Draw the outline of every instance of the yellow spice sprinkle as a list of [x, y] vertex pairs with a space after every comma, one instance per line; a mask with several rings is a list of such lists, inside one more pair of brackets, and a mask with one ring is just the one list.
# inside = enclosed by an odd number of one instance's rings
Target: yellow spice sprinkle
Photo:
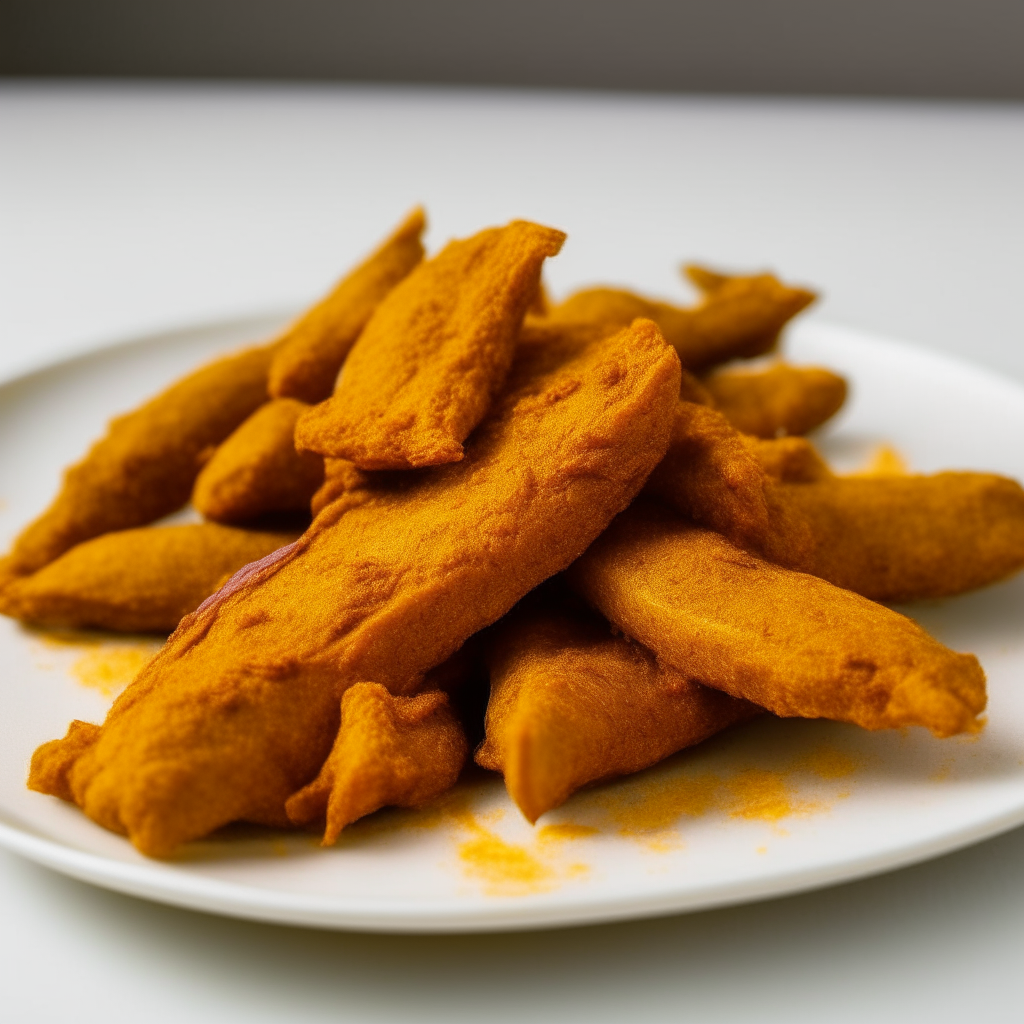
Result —
[[793, 814], [795, 809], [791, 788], [782, 773], [757, 769], [750, 769], [739, 773], [726, 783], [728, 793], [727, 802], [731, 816], [753, 820], [776, 821]]
[[861, 766], [858, 760], [848, 753], [831, 748], [821, 747], [811, 752], [802, 762], [802, 766], [820, 778], [828, 780], [847, 777], [852, 774]]
[[856, 476], [882, 477], [891, 476], [900, 476], [908, 474], [908, 466], [905, 460], [896, 449], [887, 444], [881, 444], [874, 452], [866, 465], [851, 475]]
[[71, 674], [82, 685], [98, 690], [103, 696], [112, 697], [129, 684], [153, 656], [152, 650], [141, 646], [96, 647], [81, 655], [71, 666]]
[[507, 843], [494, 834], [486, 833], [459, 845], [459, 855], [465, 866], [468, 874], [485, 882], [486, 891], [492, 894], [521, 894], [525, 892], [543, 892], [551, 888], [552, 871], [529, 853], [524, 847]]

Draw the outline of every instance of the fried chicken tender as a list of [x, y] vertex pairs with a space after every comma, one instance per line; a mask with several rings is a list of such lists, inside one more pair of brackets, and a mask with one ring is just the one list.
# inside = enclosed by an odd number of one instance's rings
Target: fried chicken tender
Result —
[[448, 790], [456, 781], [468, 755], [468, 744], [461, 725], [451, 709], [446, 694], [436, 689], [413, 696], [393, 696], [384, 686], [374, 683], [357, 683], [346, 690], [341, 700], [341, 722], [334, 745], [317, 778], [286, 801], [286, 811], [291, 821], [301, 826], [319, 817], [327, 816], [322, 846], [333, 846], [343, 827], [385, 806], [420, 807]]
[[416, 208], [378, 249], [340, 281], [328, 295], [310, 309], [280, 337], [281, 347], [271, 365], [268, 385], [270, 396], [277, 398], [289, 397], [315, 404], [329, 397], [341, 366], [354, 343], [379, 304], [423, 259], [424, 249], [420, 239], [426, 223], [424, 209]]
[[197, 477], [192, 494], [192, 504], [205, 517], [221, 523], [244, 523], [266, 514], [309, 510], [311, 498], [324, 481], [324, 459], [315, 453], [297, 451], [294, 442], [295, 425], [299, 417], [310, 406], [295, 399], [283, 398], [270, 401], [258, 409], [220, 445]]
[[568, 572], [569, 583], [623, 632], [649, 647], [659, 659], [693, 679], [786, 717], [829, 718], [875, 729], [922, 725], [939, 737], [977, 731], [986, 700], [984, 674], [975, 656], [949, 650], [904, 616], [816, 577], [779, 567], [747, 553], [716, 533], [682, 522], [668, 510], [638, 502], [619, 518]]
[[1024, 567], [1024, 490], [1013, 480], [992, 474], [960, 472], [931, 475], [834, 476], [811, 444], [802, 439], [755, 440], [737, 432], [717, 410], [681, 401], [677, 408], [669, 451], [646, 484], [646, 492], [668, 503], [686, 517], [727, 537], [734, 543], [780, 565], [807, 572], [873, 600], [904, 601], [955, 595], [1003, 579]]
[[24, 575], [35, 571], [77, 544], [108, 532], [144, 525], [176, 510], [187, 502], [205, 449], [220, 443], [266, 399], [267, 374], [274, 347], [263, 345], [220, 359], [188, 375], [134, 411], [112, 420], [106, 435], [92, 446], [85, 458], [65, 471], [62, 488], [50, 507], [18, 536], [4, 567], [6, 574]]
[[780, 435], [802, 435], [824, 423], [840, 409], [847, 395], [847, 384], [843, 378], [826, 369], [814, 367], [797, 367], [780, 362], [765, 370], [756, 372], [730, 369], [717, 371], [703, 381], [716, 406], [738, 430], [746, 434], [764, 438], [774, 438]]
[[[355, 682], [376, 681], [400, 696], [415, 692], [427, 670], [448, 658], [471, 635], [501, 616], [528, 591], [572, 562], [632, 499], [666, 448], [680, 377], [679, 362], [653, 323], [641, 321], [600, 343], [524, 347], [493, 413], [473, 435], [463, 462], [442, 469], [388, 474], [327, 506], [299, 541], [241, 572], [181, 625], [162, 650], [114, 704], [95, 743], [80, 754], [65, 774], [74, 800], [95, 822], [128, 836], [142, 852], [159, 856], [232, 820], [286, 825], [285, 801], [317, 775], [337, 734], [341, 694]], [[42, 790], [50, 762], [64, 757], [59, 743], [34, 762], [29, 786]]]
[[801, 437], [784, 437], [773, 439], [758, 439], [746, 435], [742, 437], [748, 449], [768, 476], [775, 481], [785, 483], [809, 483], [831, 479], [834, 475], [831, 469], [811, 442]]
[[619, 289], [596, 288], [579, 291], [551, 310], [550, 317], [557, 321], [592, 321], [613, 328], [630, 322], [638, 316], [654, 320], [677, 351], [684, 368], [696, 373], [735, 358], [750, 358], [767, 353], [775, 347], [780, 331], [787, 322], [816, 298], [813, 292], [784, 285], [771, 274], [747, 277], [731, 277], [708, 295], [694, 308], [681, 308]]
[[588, 612], [542, 606], [515, 611], [497, 626], [489, 650], [491, 689], [486, 715], [486, 739], [474, 756], [479, 766], [503, 772], [509, 795], [531, 823], [588, 783], [637, 771], [761, 711], [750, 704], [701, 685], [675, 669], [660, 666], [649, 649], [611, 634], [607, 623]]
[[722, 534], [739, 546], [756, 552], [783, 565], [799, 565], [809, 557], [814, 541], [810, 524], [781, 499], [761, 458], [773, 459], [780, 471], [797, 472], [796, 465], [807, 471], [811, 462], [804, 451], [796, 457], [776, 451], [779, 442], [756, 441], [742, 436], [718, 410], [682, 400], [677, 405], [671, 442], [666, 456], [651, 475], [644, 491], [668, 503], [689, 519]]
[[183, 616], [191, 612], [216, 590], [221, 581], [247, 564], [261, 558], [296, 539], [296, 533], [246, 531], [210, 523], [145, 528], [111, 532], [78, 545], [32, 575], [15, 579], [0, 595], [0, 612], [32, 623], [50, 626], [100, 628], [128, 632], [172, 632]]
[[930, 475], [863, 477], [833, 477], [813, 483], [782, 484], [775, 489], [779, 500], [792, 517], [807, 522], [814, 540], [812, 548], [797, 563], [800, 569], [875, 600], [892, 602], [951, 596], [999, 581], [1024, 568], [1024, 491], [1015, 480], [993, 474], [969, 472], [946, 472]]
[[521, 322], [538, 289], [543, 260], [558, 253], [566, 236], [562, 232], [525, 221], [514, 221], [505, 227], [485, 230], [468, 239], [450, 242], [437, 256], [419, 266], [378, 308], [350, 353], [331, 399], [309, 410], [298, 422], [296, 445], [325, 456], [346, 458], [365, 470], [407, 469], [461, 461], [464, 440], [483, 418], [510, 369]]

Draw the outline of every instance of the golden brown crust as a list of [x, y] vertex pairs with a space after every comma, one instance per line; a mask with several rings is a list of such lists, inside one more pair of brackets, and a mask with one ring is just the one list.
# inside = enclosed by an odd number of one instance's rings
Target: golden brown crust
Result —
[[795, 565], [806, 559], [814, 541], [808, 524], [779, 499], [772, 478], [762, 464], [761, 450], [771, 443], [751, 440], [738, 433], [720, 411], [682, 400], [677, 406], [669, 450], [644, 487], [646, 493], [665, 501], [690, 520], [721, 533], [739, 546], [759, 553], [780, 564]]
[[730, 369], [721, 370], [704, 379], [704, 383], [716, 406], [740, 432], [762, 438], [773, 438], [783, 435], [802, 435], [824, 423], [840, 409], [846, 399], [847, 383], [842, 377], [825, 369], [816, 367], [797, 367], [779, 362], [767, 369], [759, 371]]
[[93, 445], [83, 460], [66, 470], [61, 490], [49, 508], [19, 535], [7, 560], [8, 571], [18, 574], [32, 573], [80, 542], [108, 532], [144, 525], [178, 509], [187, 502], [205, 450], [221, 442], [266, 399], [267, 372], [273, 353], [273, 346], [262, 346], [217, 360], [186, 376], [134, 411], [111, 420], [106, 435]]
[[335, 739], [341, 693], [355, 681], [375, 680], [398, 694], [416, 689], [425, 671], [449, 657], [467, 637], [502, 615], [526, 592], [570, 563], [630, 501], [666, 449], [679, 382], [679, 361], [652, 323], [642, 322], [600, 343], [524, 347], [492, 416], [475, 433], [463, 462], [437, 470], [384, 474], [378, 484], [330, 504], [298, 543], [236, 578], [181, 625], [161, 652], [114, 704], [96, 743], [79, 756], [69, 775], [73, 798], [94, 821], [127, 834], [146, 853], [160, 855], [231, 820], [285, 823], [284, 800], [315, 777]]
[[834, 476], [810, 443], [798, 438], [759, 440], [738, 433], [718, 411], [681, 401], [677, 409], [669, 451], [649, 479], [644, 491], [668, 503], [688, 519], [722, 534], [734, 543], [780, 565], [809, 573], [874, 600], [901, 601], [950, 596], [998, 581], [1024, 568], [1024, 491], [1015, 481], [992, 474], [947, 472], [933, 475]]
[[878, 601], [904, 601], [951, 596], [1001, 580], [1024, 568], [1024, 491], [1017, 482], [991, 473], [947, 472], [932, 475], [832, 478], [810, 483], [783, 484], [775, 488], [782, 505], [809, 525], [815, 544], [796, 564], [803, 570]]
[[392, 695], [385, 687], [374, 683], [356, 683], [345, 692], [341, 701], [341, 721], [335, 742], [316, 779], [288, 799], [285, 810], [294, 824], [306, 824], [318, 818], [326, 817], [323, 846], [333, 846], [343, 827], [385, 806], [419, 807], [440, 795], [455, 783], [468, 755], [468, 744], [461, 725], [453, 713], [446, 694], [436, 689], [410, 697]]
[[666, 510], [637, 503], [621, 516], [572, 568], [567, 576], [575, 589], [625, 632], [651, 648], [659, 658], [696, 680], [784, 716], [829, 718], [875, 729], [922, 725], [941, 737], [977, 730], [986, 699], [984, 674], [974, 656], [949, 651], [906, 617], [815, 577], [778, 567], [740, 550], [718, 534], [682, 523]]
[[217, 589], [223, 578], [295, 540], [296, 534], [241, 530], [210, 523], [142, 528], [109, 533], [76, 546], [34, 574], [13, 581], [0, 595], [0, 612], [39, 625], [111, 629], [124, 632], [172, 632], [183, 616], [193, 611]]
[[682, 672], [659, 665], [650, 650], [612, 634], [606, 622], [590, 614], [543, 606], [515, 611], [497, 626], [489, 647], [491, 686], [486, 715], [486, 739], [474, 755], [479, 766], [503, 772], [508, 793], [530, 822], [563, 803], [574, 791], [591, 782], [640, 770], [739, 721], [759, 713], [760, 709], [689, 680]]
[[197, 477], [192, 494], [192, 504], [204, 516], [217, 522], [229, 524], [245, 523], [267, 514], [309, 510], [311, 498], [324, 481], [324, 460], [315, 453], [297, 451], [294, 444], [295, 425], [299, 417], [310, 406], [295, 399], [283, 398], [270, 401], [257, 410], [218, 447]]
[[685, 278], [689, 281], [703, 293], [709, 294], [717, 290], [730, 280], [731, 275], [715, 270], [704, 265], [691, 263], [683, 265], [681, 269]]
[[279, 339], [281, 347], [271, 364], [268, 389], [271, 397], [299, 399], [307, 403], [318, 403], [331, 395], [341, 364], [376, 308], [392, 289], [423, 260], [424, 250], [420, 239], [426, 223], [424, 209], [417, 207], [379, 248], [341, 280], [329, 294], [300, 317]]
[[539, 278], [536, 290], [527, 308], [527, 315], [542, 317], [547, 316], [550, 310], [552, 305], [549, 293], [542, 278]]
[[551, 310], [550, 317], [558, 321], [591, 321], [613, 328], [630, 322], [638, 316], [654, 320], [677, 351], [684, 368], [697, 373], [734, 358], [752, 358], [773, 350], [783, 325], [815, 299], [813, 292], [784, 285], [770, 273], [747, 277], [731, 277], [705, 295], [701, 303], [693, 308], [680, 308], [621, 289], [595, 288], [578, 291]]
[[296, 445], [325, 456], [346, 458], [365, 470], [406, 469], [455, 462], [463, 457], [462, 443], [483, 418], [509, 372], [522, 319], [536, 291], [544, 258], [557, 254], [566, 236], [560, 231], [523, 221], [515, 221], [505, 227], [485, 230], [467, 239], [451, 242], [435, 257], [419, 266], [379, 307], [351, 351], [332, 398], [308, 411], [298, 422]]
[[324, 458], [324, 481], [313, 496], [310, 503], [311, 514], [315, 517], [331, 503], [344, 495], [358, 490], [368, 485], [372, 475], [367, 471], [361, 470], [346, 459]]
[[754, 457], [768, 476], [778, 483], [804, 483], [819, 482], [834, 477], [831, 469], [811, 442], [802, 437], [785, 437], [773, 439], [760, 439], [744, 435], [743, 440]]
[[72, 720], [64, 737], [43, 744], [33, 752], [27, 785], [29, 789], [42, 793], [55, 796], [69, 802], [74, 800], [68, 780], [68, 773], [78, 758], [96, 742], [100, 732], [100, 726], [78, 720]]

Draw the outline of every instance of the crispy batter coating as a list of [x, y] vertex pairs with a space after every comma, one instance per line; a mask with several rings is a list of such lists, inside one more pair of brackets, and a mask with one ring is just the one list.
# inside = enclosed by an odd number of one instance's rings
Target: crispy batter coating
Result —
[[312, 515], [316, 516], [333, 501], [345, 494], [364, 487], [369, 481], [368, 472], [360, 469], [346, 459], [324, 458], [324, 481], [312, 497], [310, 505]]
[[780, 565], [810, 573], [873, 600], [904, 601], [955, 595], [1003, 579], [1024, 567], [1024, 491], [1014, 480], [992, 474], [959, 472], [932, 475], [834, 476], [810, 443], [802, 439], [755, 440], [737, 432], [717, 410], [681, 401], [677, 408], [670, 449], [645, 486], [646, 492], [668, 503], [691, 520], [724, 535], [734, 543]]
[[808, 483], [830, 479], [834, 475], [828, 465], [811, 442], [801, 437], [784, 437], [773, 439], [759, 439], [744, 435], [743, 439], [750, 451], [769, 477], [776, 481], [786, 483]]
[[736, 547], [718, 534], [682, 522], [668, 510], [638, 502], [622, 515], [568, 572], [569, 582], [620, 629], [651, 648], [660, 660], [703, 683], [787, 717], [830, 718], [874, 729], [922, 725], [940, 737], [976, 731], [986, 702], [984, 674], [975, 656], [951, 652], [905, 616], [815, 577], [775, 566]]
[[565, 237], [562, 232], [525, 221], [514, 221], [505, 227], [485, 230], [467, 239], [450, 242], [437, 256], [419, 266], [379, 307], [351, 351], [332, 398], [308, 411], [298, 422], [296, 445], [326, 456], [346, 458], [365, 469], [409, 469], [462, 460], [463, 442], [484, 416], [501, 387], [511, 365], [519, 329], [528, 306], [536, 294], [544, 258], [558, 254]]
[[32, 755], [28, 785], [30, 789], [57, 796], [69, 802], [74, 800], [68, 779], [68, 773], [79, 757], [93, 745], [100, 735], [101, 727], [95, 724], [77, 720], [72, 720], [64, 737], [42, 744]]
[[699, 264], [684, 264], [682, 268], [683, 275], [704, 294], [709, 294], [717, 290], [728, 282], [733, 276]]
[[654, 320], [677, 351], [683, 367], [696, 373], [735, 358], [752, 358], [773, 350], [783, 325], [815, 299], [813, 292], [784, 285], [770, 273], [748, 277], [732, 277], [707, 294], [697, 307], [681, 308], [619, 289], [596, 288], [579, 291], [552, 309], [550, 316], [557, 321], [595, 321], [611, 328], [629, 323], [638, 316]]
[[550, 311], [552, 305], [549, 292], [542, 278], [539, 278], [536, 290], [528, 306], [527, 311], [528, 315], [543, 317], [547, 316]]
[[[667, 447], [680, 374], [678, 360], [653, 323], [641, 321], [601, 343], [524, 346], [494, 412], [474, 435], [463, 462], [433, 471], [381, 474], [374, 484], [330, 504], [296, 544], [243, 571], [181, 624], [162, 651], [115, 702], [96, 742], [79, 756], [66, 775], [75, 802], [100, 825], [127, 834], [141, 851], [157, 856], [235, 819], [286, 825], [285, 800], [316, 776], [336, 737], [341, 693], [355, 682], [373, 680], [402, 695], [416, 690], [426, 670], [444, 661], [472, 634], [501, 616], [525, 593], [573, 561], [633, 497]], [[48, 748], [50, 760], [62, 757], [60, 745]], [[46, 778], [45, 762], [34, 778]]]
[[652, 653], [640, 645], [612, 635], [606, 622], [589, 613], [543, 606], [518, 610], [500, 622], [490, 643], [491, 690], [486, 715], [486, 739], [474, 756], [479, 766], [503, 772], [509, 795], [531, 823], [588, 783], [641, 770], [760, 711], [752, 705], [701, 685], [675, 669], [659, 666]]
[[200, 465], [200, 454], [211, 445], [219, 444], [266, 399], [267, 373], [273, 351], [272, 346], [262, 346], [220, 359], [188, 375], [134, 411], [112, 420], [106, 435], [92, 446], [85, 458], [65, 471], [62, 488], [50, 507], [17, 537], [5, 566], [7, 572], [22, 575], [34, 572], [77, 544], [107, 532], [144, 525], [178, 509], [187, 502]]
[[299, 417], [310, 406], [296, 399], [283, 398], [270, 401], [255, 412], [220, 445], [197, 477], [192, 494], [192, 505], [206, 517], [220, 523], [245, 523], [265, 514], [308, 510], [312, 496], [324, 481], [324, 459], [315, 453], [297, 451], [294, 442], [295, 425]]
[[356, 683], [344, 692], [341, 702], [341, 722], [333, 747], [317, 778], [287, 800], [285, 809], [292, 823], [301, 824], [326, 816], [323, 846], [333, 846], [343, 827], [385, 806], [419, 807], [440, 795], [455, 783], [468, 755], [468, 744], [461, 725], [453, 713], [446, 694], [437, 689], [412, 696], [393, 696], [384, 686], [374, 683]]
[[847, 383], [842, 377], [826, 369], [814, 367], [797, 367], [780, 362], [765, 370], [755, 372], [734, 369], [720, 370], [703, 381], [716, 405], [736, 428], [746, 434], [764, 438], [774, 438], [780, 435], [801, 435], [822, 424], [837, 412], [844, 402], [847, 394]]
[[[665, 457], [649, 478], [644, 491], [666, 502], [693, 521], [721, 533], [739, 546], [759, 553], [780, 564], [795, 565], [808, 558], [813, 543], [810, 525], [781, 501], [759, 454], [770, 460], [778, 454], [770, 449], [779, 442], [761, 442], [745, 438], [715, 409], [681, 400], [676, 407], [671, 444]], [[804, 469], [811, 463], [805, 452], [787, 461]], [[788, 459], [780, 455], [774, 460], [782, 470]]]
[[79, 544], [32, 575], [14, 580], [0, 595], [0, 612], [26, 621], [49, 626], [99, 628], [130, 632], [172, 632], [183, 616], [195, 610], [213, 592], [224, 578], [296, 539], [296, 534], [240, 530], [211, 523], [118, 530]]
[[268, 386], [270, 395], [275, 398], [292, 397], [312, 404], [330, 397], [342, 363], [376, 308], [392, 289], [423, 260], [424, 250], [420, 239], [426, 223], [424, 210], [418, 207], [412, 211], [398, 228], [378, 249], [340, 281], [328, 295], [310, 309], [280, 337], [282, 344], [271, 365]]
[[796, 563], [803, 570], [877, 601], [902, 601], [950, 596], [996, 582], [1024, 568], [1024, 491], [1016, 481], [995, 474], [964, 472], [946, 472], [932, 475], [831, 478], [812, 483], [783, 484], [775, 488], [779, 498], [792, 515], [808, 522], [814, 541], [812, 549]]

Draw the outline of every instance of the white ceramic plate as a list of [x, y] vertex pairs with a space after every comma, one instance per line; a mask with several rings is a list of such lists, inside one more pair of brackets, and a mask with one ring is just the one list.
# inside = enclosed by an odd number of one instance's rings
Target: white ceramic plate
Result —
[[[978, 653], [990, 679], [989, 725], [979, 738], [936, 741], [921, 730], [876, 735], [826, 721], [764, 720], [746, 725], [627, 780], [580, 794], [532, 828], [520, 817], [497, 778], [479, 776], [426, 812], [383, 812], [348, 830], [336, 848], [322, 851], [310, 835], [235, 828], [191, 846], [174, 862], [151, 862], [59, 800], [30, 793], [23, 786], [29, 757], [36, 744], [62, 734], [71, 717], [100, 721], [116, 687], [157, 644], [151, 639], [72, 636], [55, 640], [0, 619], [0, 844], [77, 878], [131, 894], [212, 912], [295, 924], [383, 931], [483, 931], [592, 922], [698, 909], [808, 889], [905, 865], [972, 843], [1024, 822], [1024, 581], [1023, 577], [966, 597], [905, 608], [946, 644]], [[852, 401], [819, 442], [840, 469], [862, 464], [881, 443], [892, 444], [915, 470], [976, 467], [1024, 478], [1024, 389], [979, 370], [908, 346], [809, 321], [793, 331], [786, 344], [790, 359], [835, 367], [853, 382]], [[129, 408], [172, 378], [217, 352], [269, 334], [280, 321], [263, 318], [178, 332], [108, 349], [8, 383], [0, 389], [0, 538], [4, 545], [53, 496], [62, 467], [79, 456], [112, 413]]]

